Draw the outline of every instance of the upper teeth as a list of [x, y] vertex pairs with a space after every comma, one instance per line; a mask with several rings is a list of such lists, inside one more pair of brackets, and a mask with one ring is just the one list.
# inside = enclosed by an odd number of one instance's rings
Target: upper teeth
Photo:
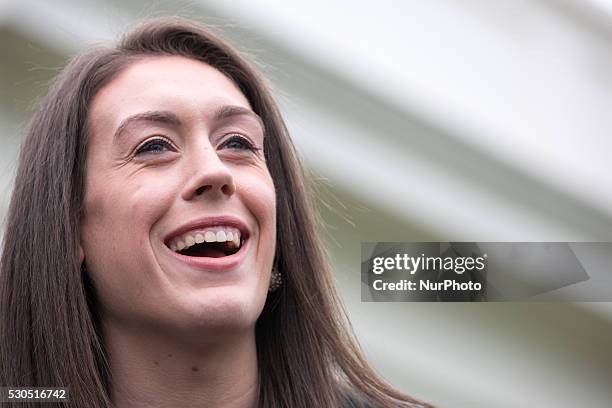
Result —
[[204, 242], [228, 242], [228, 245], [233, 245], [237, 248], [239, 248], [241, 244], [241, 233], [237, 228], [226, 226], [215, 226], [190, 231], [174, 238], [169, 244], [170, 250], [177, 252], [188, 248], [196, 244]]

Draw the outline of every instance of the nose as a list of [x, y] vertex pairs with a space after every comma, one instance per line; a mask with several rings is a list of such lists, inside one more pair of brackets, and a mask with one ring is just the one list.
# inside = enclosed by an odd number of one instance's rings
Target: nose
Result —
[[229, 197], [235, 193], [236, 188], [234, 178], [232, 173], [226, 164], [221, 160], [213, 149], [209, 147], [202, 153], [194, 157], [190, 166], [193, 170], [190, 172], [191, 176], [183, 191], [183, 199], [187, 200], [191, 200], [197, 197], [206, 195], [212, 198], [217, 197]]

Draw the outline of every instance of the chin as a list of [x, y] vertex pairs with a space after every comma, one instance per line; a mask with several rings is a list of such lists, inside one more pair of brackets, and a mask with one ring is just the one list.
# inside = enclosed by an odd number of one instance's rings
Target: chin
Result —
[[265, 297], [261, 301], [254, 294], [253, 288], [246, 289], [235, 286], [223, 286], [207, 288], [192, 295], [184, 305], [185, 309], [184, 318], [192, 328], [201, 330], [222, 329], [246, 330], [254, 327], [265, 302]]

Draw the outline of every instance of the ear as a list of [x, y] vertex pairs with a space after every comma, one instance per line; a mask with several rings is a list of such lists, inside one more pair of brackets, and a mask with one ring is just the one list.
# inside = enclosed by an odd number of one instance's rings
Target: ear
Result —
[[84, 261], [85, 257], [85, 256], [82, 245], [79, 242], [79, 263], [82, 263]]

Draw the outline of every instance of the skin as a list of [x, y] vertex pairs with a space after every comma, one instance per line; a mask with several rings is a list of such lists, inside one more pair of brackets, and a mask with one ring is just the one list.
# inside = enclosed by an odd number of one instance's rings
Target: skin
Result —
[[[255, 324], [265, 303], [275, 248], [276, 228], [275, 190], [263, 154], [264, 130], [255, 116], [243, 114], [216, 120], [213, 113], [224, 105], [252, 109], [245, 97], [227, 77], [204, 63], [177, 56], [145, 57], [130, 65], [99, 92], [92, 101], [89, 119], [91, 131], [86, 162], [85, 214], [81, 226], [81, 248], [87, 270], [95, 283], [112, 377], [112, 398], [117, 407], [157, 407], [178, 406], [253, 407], [257, 396], [257, 366], [255, 342]], [[242, 219], [250, 231], [248, 252], [242, 262], [232, 269], [221, 271], [201, 271], [177, 259], [163, 241], [170, 233], [195, 218], [229, 215]], [[127, 117], [149, 111], [166, 111], [175, 115], [181, 123], [163, 123], [149, 120], [133, 122], [117, 138], [114, 134]], [[260, 150], [247, 150], [248, 142]]]

